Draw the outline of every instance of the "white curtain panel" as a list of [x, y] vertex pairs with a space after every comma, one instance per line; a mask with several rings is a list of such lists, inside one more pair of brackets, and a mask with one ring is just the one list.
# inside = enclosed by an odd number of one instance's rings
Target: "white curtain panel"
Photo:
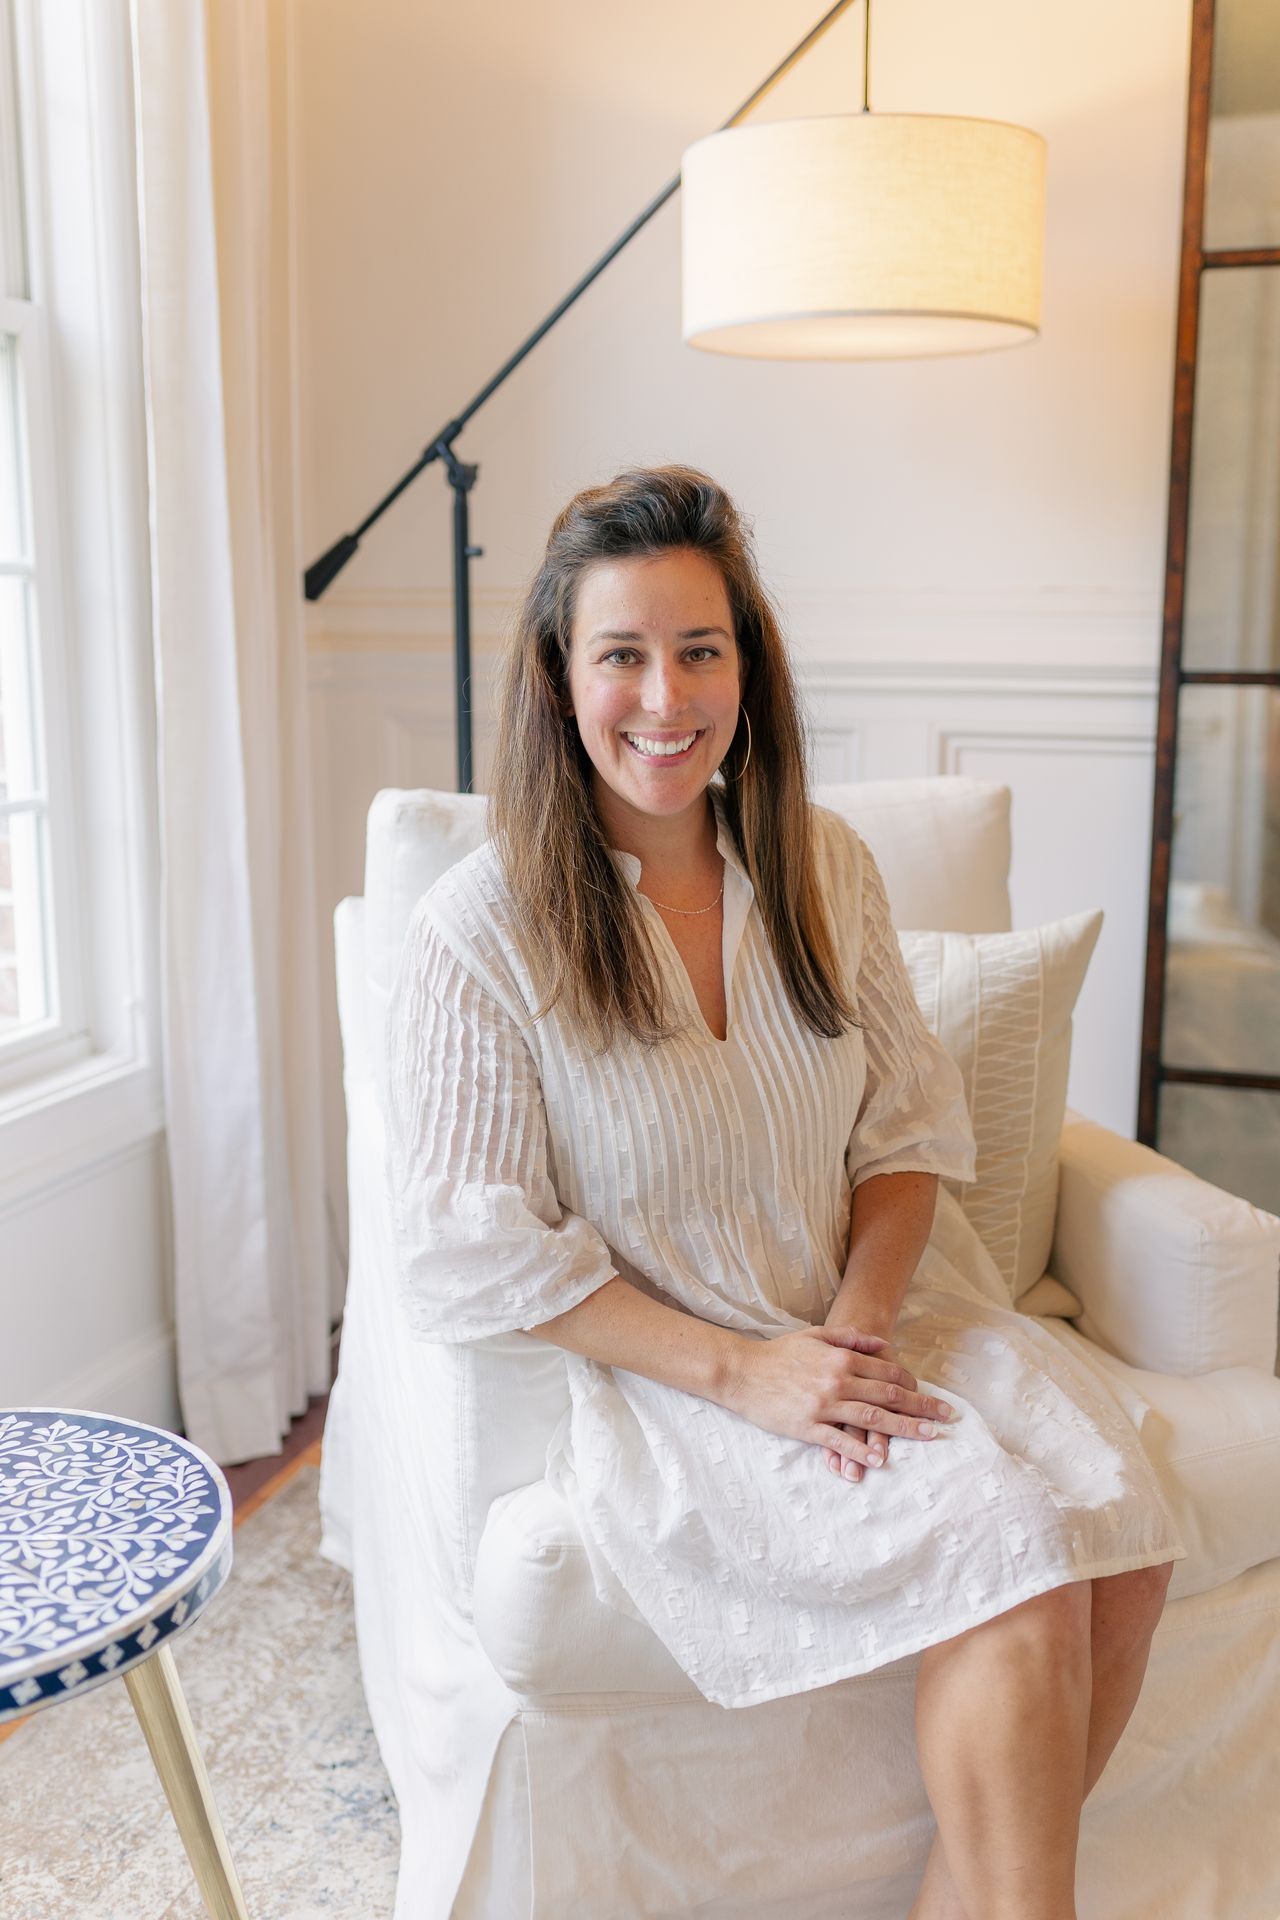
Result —
[[160, 784], [164, 1065], [174, 1233], [176, 1339], [181, 1403], [187, 1434], [223, 1465], [276, 1451], [292, 1417], [329, 1384], [329, 1290], [326, 1270], [316, 938], [291, 370], [289, 202], [284, 0], [132, 0]]

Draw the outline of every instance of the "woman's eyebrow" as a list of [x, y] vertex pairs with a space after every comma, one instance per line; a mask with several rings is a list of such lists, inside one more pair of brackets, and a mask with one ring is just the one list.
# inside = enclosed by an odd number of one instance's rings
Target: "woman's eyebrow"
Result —
[[[591, 645], [602, 639], [634, 641], [642, 640], [644, 636], [637, 631], [602, 629], [591, 635]], [[725, 629], [718, 626], [706, 626], [681, 632], [677, 637], [682, 640], [686, 640], [715, 635], [729, 637]]]

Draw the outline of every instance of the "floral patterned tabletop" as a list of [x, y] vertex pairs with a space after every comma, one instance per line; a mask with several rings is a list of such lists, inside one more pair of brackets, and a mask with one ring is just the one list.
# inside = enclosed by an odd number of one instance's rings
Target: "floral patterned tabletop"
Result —
[[0, 1723], [100, 1685], [150, 1656], [163, 1640], [190, 1625], [226, 1581], [232, 1561], [232, 1501], [226, 1480], [216, 1463], [191, 1442], [155, 1426], [79, 1409], [0, 1409]]

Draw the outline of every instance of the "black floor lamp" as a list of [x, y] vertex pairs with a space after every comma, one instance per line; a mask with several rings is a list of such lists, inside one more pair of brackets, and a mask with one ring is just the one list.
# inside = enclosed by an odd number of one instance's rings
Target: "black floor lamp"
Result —
[[687, 149], [681, 172], [661, 190], [362, 521], [304, 571], [305, 598], [317, 601], [358, 548], [361, 538], [428, 464], [441, 459], [452, 491], [457, 790], [473, 791], [470, 685], [470, 562], [484, 551], [470, 543], [468, 497], [480, 469], [457, 458], [453, 443], [469, 419], [644, 225], [683, 184], [683, 339], [706, 350], [767, 358], [832, 359], [903, 357], [981, 351], [1031, 340], [1038, 334], [1044, 198], [1044, 142], [1039, 135], [1008, 123], [953, 116], [869, 113], [870, 0], [865, 1], [862, 113], [768, 123], [732, 133], [752, 108], [855, 0], [838, 0], [719, 128]]

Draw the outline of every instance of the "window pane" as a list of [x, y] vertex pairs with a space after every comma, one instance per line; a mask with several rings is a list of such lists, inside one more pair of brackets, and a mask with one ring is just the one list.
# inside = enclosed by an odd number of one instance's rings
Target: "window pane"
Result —
[[1160, 1090], [1157, 1149], [1207, 1180], [1274, 1213], [1280, 1214], [1280, 1093], [1165, 1083]]
[[1179, 703], [1162, 1055], [1165, 1065], [1280, 1074], [1280, 691], [1267, 687], [1183, 686]]
[[27, 582], [20, 578], [0, 576], [0, 1039], [10, 1038], [17, 1030], [49, 1018], [52, 1012], [50, 896], [47, 829], [36, 730]]
[[0, 801], [14, 802], [43, 797], [36, 722], [36, 707], [28, 609], [29, 584], [18, 576], [0, 576]]
[[1268, 0], [1218, 0], [1214, 10], [1213, 70], [1211, 87], [1204, 244], [1210, 250], [1280, 244], [1280, 11]]
[[1280, 578], [1277, 567], [1280, 521], [1280, 267], [1218, 269], [1202, 274], [1192, 444], [1182, 665], [1189, 670], [1280, 670]]
[[21, 168], [21, 150], [15, 33], [11, 0], [0, 0], [0, 293], [21, 299], [29, 297]]
[[43, 815], [28, 811], [0, 818], [0, 1042], [20, 1031], [48, 1019], [52, 1014], [46, 933], [48, 888], [47, 837]]
[[0, 564], [20, 562], [26, 554], [24, 493], [22, 482], [22, 452], [24, 437], [22, 432], [17, 369], [17, 342], [12, 336], [0, 333]]

